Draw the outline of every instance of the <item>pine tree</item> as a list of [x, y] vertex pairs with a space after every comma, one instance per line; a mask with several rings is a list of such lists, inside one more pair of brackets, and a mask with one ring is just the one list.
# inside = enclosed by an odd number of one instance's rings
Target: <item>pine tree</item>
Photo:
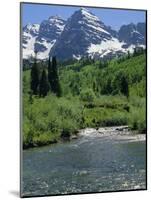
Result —
[[123, 71], [119, 71], [115, 77], [111, 85], [111, 88], [113, 92], [111, 93], [114, 95], [120, 93], [126, 96], [127, 98], [129, 95], [129, 87], [128, 78], [126, 74], [125, 75]]
[[55, 93], [59, 98], [61, 95], [61, 87], [60, 86], [58, 73], [57, 64], [56, 57], [53, 57], [52, 60], [52, 74], [51, 79], [52, 77], [51, 84], [51, 89], [53, 93]]
[[138, 49], [134, 48], [133, 56], [137, 56], [137, 50]]
[[39, 96], [41, 97], [45, 97], [47, 94], [49, 90], [49, 84], [46, 73], [45, 69], [43, 69], [41, 78], [40, 82], [39, 91]]
[[131, 56], [130, 53], [130, 51], [128, 51], [127, 56], [128, 60]]
[[125, 95], [127, 98], [129, 96], [129, 92], [128, 81], [126, 77], [124, 76], [122, 76], [121, 79], [121, 93]]
[[108, 78], [107, 81], [106, 86], [106, 90], [107, 94], [111, 94], [112, 90], [112, 82], [110, 78]]
[[48, 79], [50, 87], [50, 90], [53, 91], [52, 87], [53, 83], [53, 75], [52, 64], [50, 59], [50, 55], [49, 57], [48, 64]]
[[35, 57], [34, 63], [31, 69], [31, 79], [30, 86], [32, 93], [32, 94], [37, 95], [38, 93], [39, 79], [39, 68], [36, 61], [36, 59]]

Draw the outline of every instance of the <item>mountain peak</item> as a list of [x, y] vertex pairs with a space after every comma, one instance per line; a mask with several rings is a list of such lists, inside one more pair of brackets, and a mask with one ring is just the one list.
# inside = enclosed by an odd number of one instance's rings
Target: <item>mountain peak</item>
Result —
[[47, 19], [50, 21], [53, 20], [51, 21], [56, 20], [63, 20], [60, 15], [53, 15], [55, 16], [51, 16]]
[[28, 24], [24, 26], [23, 31], [27, 32], [28, 34], [30, 32], [32, 34], [36, 34], [39, 30], [40, 25], [38, 24], [34, 24], [28, 23]]
[[145, 23], [143, 23], [123, 25], [118, 32], [114, 30], [110, 27], [105, 25], [96, 15], [91, 12], [91, 10], [84, 7], [82, 7], [75, 11], [70, 18], [66, 21], [59, 16], [60, 15], [50, 16], [48, 19], [44, 20], [40, 24], [27, 24], [23, 29], [23, 52], [24, 58], [28, 58], [33, 55], [35, 50], [38, 52], [37, 57], [39, 59], [47, 59], [49, 55], [57, 55], [58, 59], [65, 60], [73, 58], [79, 59], [81, 57], [86, 56], [90, 56], [94, 58], [104, 59], [106, 57], [110, 58], [116, 55], [120, 55], [127, 52], [128, 48], [130, 50], [138, 44], [145, 47]]
[[27, 25], [26, 24], [24, 28], [28, 29], [29, 31], [31, 29], [32, 25], [33, 24], [29, 23]]
[[87, 8], [83, 7], [81, 7], [80, 10], [82, 12], [88, 12], [89, 13], [90, 12]]
[[99, 18], [92, 13], [89, 9], [82, 7], [76, 12], [74, 13], [77, 13], [81, 15], [83, 15], [81, 16], [90, 20], [100, 21], [99, 20]]

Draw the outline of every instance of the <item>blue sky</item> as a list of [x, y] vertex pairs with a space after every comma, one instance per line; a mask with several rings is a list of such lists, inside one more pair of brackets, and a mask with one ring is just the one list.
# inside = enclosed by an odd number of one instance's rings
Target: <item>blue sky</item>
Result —
[[[61, 16], [64, 20], [71, 16], [74, 12], [80, 8], [81, 7], [64, 6], [60, 6], [36, 4], [29, 4], [26, 3], [22, 4], [22, 23], [24, 27], [27, 23], [39, 23], [46, 19], [48, 19], [50, 16], [57, 15]], [[112, 28], [117, 30], [119, 29], [121, 25], [130, 23], [145, 22], [145, 12], [143, 11], [125, 10], [113, 9], [93, 8], [88, 8], [88, 9], [102, 20], [106, 25], [110, 25]]]

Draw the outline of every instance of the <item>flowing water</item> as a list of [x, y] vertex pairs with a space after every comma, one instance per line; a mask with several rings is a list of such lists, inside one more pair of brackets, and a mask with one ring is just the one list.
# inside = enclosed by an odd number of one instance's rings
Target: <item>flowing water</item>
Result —
[[23, 196], [30, 196], [53, 195], [59, 194], [82, 193], [123, 190], [140, 189], [146, 189], [146, 141], [134, 141], [127, 138], [123, 140], [112, 137], [99, 137], [96, 135], [85, 134], [78, 139], [67, 142], [39, 148], [35, 148], [23, 151], [23, 169], [22, 192]]

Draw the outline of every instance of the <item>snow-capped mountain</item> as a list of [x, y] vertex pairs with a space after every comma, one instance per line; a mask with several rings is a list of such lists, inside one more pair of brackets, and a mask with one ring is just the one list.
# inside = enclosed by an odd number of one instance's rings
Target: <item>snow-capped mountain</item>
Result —
[[23, 29], [22, 43], [23, 49], [23, 58], [28, 59], [30, 55], [31, 56], [34, 56], [34, 48], [36, 37], [38, 36], [39, 32], [39, 24], [27, 24]]
[[63, 30], [65, 25], [65, 21], [58, 16], [53, 16], [46, 20], [42, 21], [42, 22], [39, 26], [38, 24], [28, 25], [28, 30], [26, 26], [23, 29], [23, 57], [26, 58], [30, 58], [30, 57], [35, 55], [35, 52], [37, 52], [37, 58], [41, 59], [45, 59], [48, 58], [48, 57], [50, 50], [55, 43], [58, 38]]
[[112, 30], [108, 27], [102, 22], [100, 20], [97, 16], [94, 15], [86, 9], [85, 8], [81, 8], [81, 9], [75, 12], [68, 20], [64, 29], [64, 30], [54, 46], [53, 47], [50, 52], [50, 55], [55, 55], [59, 58], [61, 59], [76, 58], [78, 59], [82, 56], [94, 54], [88, 49], [91, 48], [91, 45], [97, 45], [102, 42], [106, 42], [110, 40], [112, 40]]
[[23, 33], [23, 57], [28, 58], [34, 55], [34, 51], [37, 51], [37, 57], [40, 59], [47, 59], [49, 55], [51, 56], [55, 55], [58, 59], [65, 60], [73, 58], [75, 59], [79, 59], [84, 56], [90, 56], [94, 58], [108, 58], [126, 53], [128, 50], [132, 52], [135, 47], [138, 46], [145, 47], [146, 26], [145, 23], [138, 23], [137, 25], [131, 24], [127, 25], [123, 25], [118, 32], [114, 30], [110, 27], [105, 25], [100, 19], [85, 8], [81, 8], [73, 13], [73, 14], [66, 22], [58, 16], [52, 17], [51, 16], [48, 20], [44, 20], [40, 25], [30, 25], [28, 28], [24, 26]]

